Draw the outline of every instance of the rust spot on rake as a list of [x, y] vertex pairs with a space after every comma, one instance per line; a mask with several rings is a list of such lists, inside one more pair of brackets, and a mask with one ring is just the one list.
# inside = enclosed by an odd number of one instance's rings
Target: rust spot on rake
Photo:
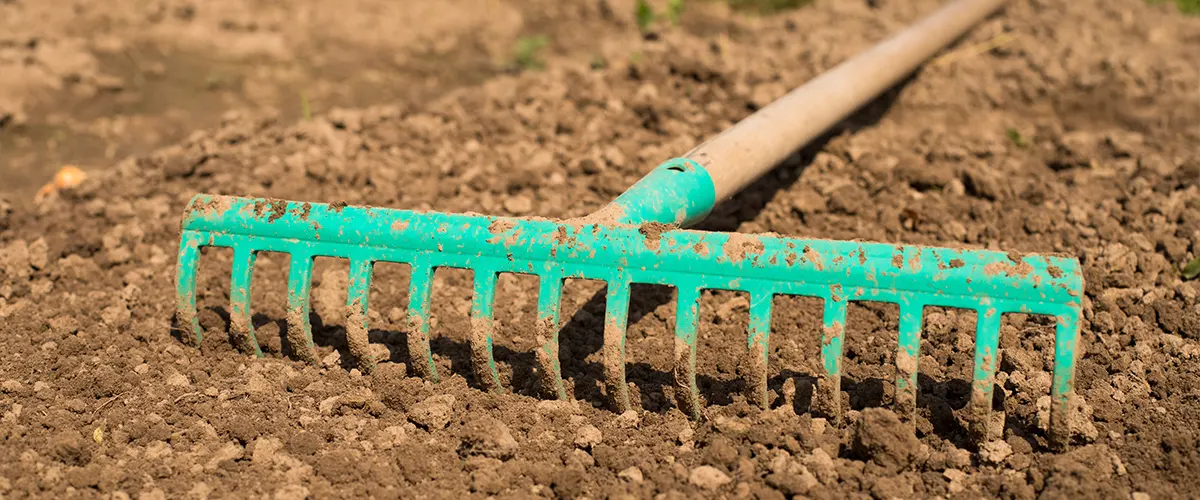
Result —
[[660, 242], [662, 233], [678, 228], [675, 226], [658, 222], [648, 222], [639, 226], [638, 230], [644, 237], [644, 243], [647, 248], [653, 251], [657, 251], [660, 246]]
[[294, 208], [292, 212], [295, 216], [302, 220], [307, 220], [311, 212], [311, 208], [312, 208], [310, 203], [305, 202], [298, 207]]
[[727, 259], [731, 262], [736, 263], [740, 262], [753, 255], [761, 255], [764, 251], [764, 247], [761, 241], [756, 237], [744, 234], [734, 233], [728, 239], [722, 248]]
[[803, 250], [804, 258], [807, 261], [813, 264], [817, 270], [824, 270], [824, 265], [820, 253], [816, 251], [809, 246], [806, 245]]
[[1024, 278], [1034, 271], [1033, 267], [1029, 264], [1025, 262], [1021, 262], [1013, 264], [998, 262], [993, 262], [985, 266], [983, 270], [984, 274], [988, 276], [996, 276], [1002, 274], [1008, 277]]
[[223, 197], [216, 197], [206, 201], [194, 203], [190, 206], [185, 214], [185, 217], [195, 214], [218, 214], [229, 210], [231, 207], [229, 200]]

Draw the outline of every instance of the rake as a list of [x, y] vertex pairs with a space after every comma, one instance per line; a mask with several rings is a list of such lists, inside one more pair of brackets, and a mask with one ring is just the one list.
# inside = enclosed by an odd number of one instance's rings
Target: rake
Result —
[[840, 396], [844, 331], [849, 301], [898, 303], [899, 319], [895, 408], [910, 423], [917, 409], [917, 372], [924, 307], [949, 307], [976, 311], [977, 325], [968, 431], [975, 443], [1001, 438], [1003, 415], [992, 410], [1001, 318], [1004, 313], [1046, 314], [1057, 321], [1048, 441], [1058, 448], [1068, 444], [1067, 417], [1074, 388], [1083, 283], [1078, 260], [1067, 256], [785, 237], [776, 235], [713, 232], [687, 229], [704, 219], [718, 201], [724, 201], [887, 88], [999, 6], [1004, 0], [957, 0], [882, 43], [801, 86], [684, 155], [661, 164], [600, 211], [577, 219], [499, 217], [202, 194], [195, 196], [184, 212], [177, 272], [177, 323], [198, 346], [203, 335], [197, 319], [195, 275], [201, 246], [233, 248], [230, 336], [240, 348], [261, 357], [250, 318], [250, 283], [257, 252], [290, 253], [287, 338], [296, 358], [315, 363], [308, 302], [315, 256], [349, 259], [346, 335], [350, 353], [364, 372], [376, 366], [368, 348], [368, 295], [375, 262], [409, 264], [408, 345], [415, 374], [436, 382], [439, 377], [430, 349], [430, 286], [437, 267], [473, 270], [474, 281], [469, 340], [474, 377], [485, 390], [502, 391], [493, 351], [495, 285], [501, 272], [538, 277], [536, 368], [541, 387], [558, 398], [567, 399], [559, 363], [560, 300], [565, 279], [601, 280], [607, 284], [602, 356], [606, 389], [615, 411], [632, 409], [625, 377], [625, 341], [632, 284], [666, 285], [676, 289], [677, 316], [673, 335], [677, 406], [694, 420], [702, 416], [696, 377], [698, 303], [703, 290], [732, 290], [749, 294], [747, 400], [768, 408], [768, 349], [773, 299], [778, 295], [810, 296], [824, 300], [821, 362], [813, 408], [839, 423], [843, 414]]

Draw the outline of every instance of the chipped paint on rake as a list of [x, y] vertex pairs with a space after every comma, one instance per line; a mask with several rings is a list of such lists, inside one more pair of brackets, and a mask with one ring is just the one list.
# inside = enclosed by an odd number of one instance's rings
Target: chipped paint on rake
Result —
[[912, 301], [901, 302], [899, 312], [898, 345], [896, 357], [897, 374], [896, 379], [896, 409], [898, 414], [907, 421], [914, 422], [917, 404], [918, 362], [920, 354], [920, 348], [923, 305]]
[[413, 262], [411, 266], [409, 300], [407, 311], [407, 344], [415, 373], [436, 383], [439, 379], [439, 375], [433, 360], [430, 341], [431, 288], [433, 271], [431, 267], [422, 263]]
[[230, 331], [233, 342], [244, 352], [251, 353], [261, 358], [263, 354], [255, 336], [251, 311], [251, 286], [254, 266], [256, 262], [257, 253], [246, 247], [237, 247], [234, 252], [231, 280], [230, 299], [231, 303], [230, 314]]
[[603, 331], [603, 363], [606, 385], [613, 405], [620, 413], [633, 409], [629, 399], [629, 392], [626, 383], [626, 340], [628, 321], [628, 311], [631, 291], [629, 283], [619, 278], [609, 282], [606, 294], [606, 310]]
[[348, 283], [345, 323], [348, 349], [361, 371], [370, 374], [374, 369], [376, 364], [369, 347], [369, 323], [368, 319], [369, 301], [369, 294], [373, 265], [370, 261], [356, 260], [351, 262]]
[[769, 337], [774, 294], [767, 290], [751, 292], [747, 347], [749, 363], [748, 371], [750, 379], [747, 385], [747, 395], [750, 402], [764, 408], [769, 408], [768, 392], [767, 387], [768, 375]]
[[[695, 304], [701, 290], [733, 290], [758, 295], [794, 295], [824, 298], [826, 306], [821, 352], [823, 371], [818, 394], [840, 415], [839, 397], [846, 302], [853, 300], [969, 309], [984, 312], [996, 326], [980, 326], [974, 388], [978, 413], [990, 413], [990, 382], [994, 379], [998, 322], [1002, 314], [1015, 312], [1057, 316], [1052, 416], [1053, 436], [1064, 436], [1062, 427], [1074, 385], [1083, 283], [1078, 260], [1069, 256], [1041, 254], [1018, 255], [991, 251], [713, 232], [678, 229], [703, 218], [712, 209], [711, 180], [695, 162], [676, 160], [662, 165], [619, 198], [592, 216], [569, 220], [483, 216], [205, 195], [196, 195], [185, 212], [177, 272], [177, 322], [199, 343], [202, 337], [195, 313], [195, 275], [200, 246], [234, 247], [236, 253], [270, 251], [291, 253], [294, 263], [289, 291], [289, 339], [300, 356], [311, 356], [311, 332], [307, 324], [308, 284], [313, 256], [339, 257], [353, 261], [410, 263], [412, 267], [409, 338], [415, 373], [438, 380], [429, 347], [429, 290], [433, 270], [442, 266], [476, 271], [476, 298], [473, 302], [472, 351], [482, 385], [499, 384], [492, 355], [491, 299], [497, 273], [526, 273], [544, 280], [586, 279], [672, 286], [682, 291], [676, 348], [681, 407], [695, 403]], [[565, 398], [557, 365], [557, 320], [546, 324], [541, 359], [554, 393]], [[747, 346], [756, 349], [768, 344], [769, 319], [754, 319]], [[918, 338], [906, 337], [904, 354], [919, 357], [920, 310], [909, 317]], [[647, 246], [646, 222], [659, 223], [651, 230], [656, 244]], [[913, 379], [909, 377], [905, 391], [915, 390]], [[699, 408], [685, 408], [696, 416]]]
[[476, 270], [474, 274], [475, 285], [470, 314], [470, 329], [469, 340], [472, 363], [477, 383], [486, 390], [493, 392], [502, 391], [498, 370], [493, 354], [495, 329], [494, 322], [494, 298], [497, 279], [497, 273], [493, 271]]
[[539, 368], [539, 378], [543, 391], [553, 394], [557, 399], [564, 400], [568, 399], [562, 378], [559, 356], [559, 320], [563, 282], [562, 278], [551, 273], [540, 278], [538, 304], [538, 313], [535, 329], [536, 340], [540, 345], [536, 358]]

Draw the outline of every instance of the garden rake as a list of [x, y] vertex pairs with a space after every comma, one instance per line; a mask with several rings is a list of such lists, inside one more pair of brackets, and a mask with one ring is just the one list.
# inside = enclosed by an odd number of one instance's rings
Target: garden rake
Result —
[[231, 286], [231, 338], [245, 350], [261, 356], [250, 321], [249, 288], [257, 252], [290, 253], [287, 338], [296, 356], [314, 363], [308, 300], [315, 256], [350, 260], [346, 333], [350, 352], [364, 372], [375, 367], [368, 348], [368, 297], [374, 262], [406, 263], [411, 267], [407, 335], [414, 373], [436, 382], [439, 378], [430, 350], [430, 288], [435, 268], [472, 269], [474, 281], [469, 342], [475, 379], [487, 390], [502, 390], [493, 353], [495, 287], [499, 273], [528, 274], [539, 278], [536, 367], [543, 389], [567, 399], [559, 364], [560, 299], [566, 278], [601, 280], [607, 284], [603, 338], [604, 382], [616, 411], [631, 410], [625, 374], [625, 340], [632, 283], [675, 287], [678, 308], [673, 337], [678, 407], [693, 418], [700, 418], [700, 398], [696, 380], [698, 305], [702, 290], [729, 290], [749, 293], [749, 401], [767, 408], [768, 350], [773, 299], [777, 294], [823, 298], [822, 371], [817, 380], [814, 408], [840, 422], [843, 337], [849, 301], [875, 301], [899, 304], [899, 323], [895, 406], [899, 414], [910, 422], [916, 409], [917, 371], [924, 307], [964, 308], [978, 313], [968, 431], [977, 443], [1001, 437], [992, 408], [1001, 318], [1004, 313], [1040, 314], [1057, 318], [1049, 441], [1058, 447], [1068, 444], [1067, 416], [1073, 394], [1083, 286], [1078, 260], [1066, 256], [1030, 254], [690, 230], [720, 202], [730, 197], [886, 89], [1002, 4], [1003, 0], [958, 0], [882, 43], [801, 86], [684, 155], [659, 165], [608, 205], [590, 216], [567, 220], [486, 216], [199, 194], [184, 212], [177, 272], [178, 323], [198, 344], [203, 333], [197, 321], [195, 276], [201, 246], [231, 247], [234, 253]]

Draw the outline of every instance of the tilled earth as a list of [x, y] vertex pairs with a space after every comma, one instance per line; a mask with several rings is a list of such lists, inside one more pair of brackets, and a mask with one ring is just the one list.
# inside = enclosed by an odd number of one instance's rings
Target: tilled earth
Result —
[[[1200, 254], [1200, 50], [1200, 21], [1139, 0], [1059, 2], [1020, 0], [970, 33], [953, 54], [930, 65], [722, 207], [703, 224], [705, 229], [1072, 254], [1081, 258], [1087, 287], [1077, 388], [1082, 400], [1066, 454], [1046, 448], [1044, 411], [1053, 352], [1053, 323], [1044, 317], [1011, 314], [1003, 322], [997, 404], [1006, 415], [1003, 439], [974, 450], [966, 435], [975, 314], [951, 309], [926, 310], [915, 435], [891, 411], [897, 314], [894, 304], [853, 304], [848, 321], [843, 401], [849, 421], [838, 427], [810, 412], [814, 375], [819, 370], [820, 300], [778, 297], [771, 332], [770, 410], [749, 406], [737, 361], [746, 344], [747, 298], [727, 292], [704, 295], [698, 368], [706, 418], [692, 423], [676, 408], [672, 381], [674, 305], [669, 287], [635, 287], [628, 344], [628, 376], [636, 412], [611, 412], [602, 380], [603, 283], [579, 281], [567, 286], [561, 359], [571, 403], [542, 398], [532, 372], [537, 280], [505, 276], [499, 281], [496, 353], [507, 394], [479, 391], [468, 363], [470, 271], [438, 270], [434, 291], [433, 349], [441, 384], [408, 376], [404, 316], [408, 283], [406, 266], [378, 264], [371, 300], [371, 341], [382, 364], [366, 376], [349, 360], [343, 324], [347, 263], [318, 258], [312, 318], [320, 366], [294, 361], [285, 346], [287, 255], [261, 254], [254, 278], [254, 322], [266, 359], [241, 355], [228, 341], [230, 251], [205, 251], [198, 283], [205, 340], [200, 350], [187, 346], [171, 328], [175, 258], [182, 208], [198, 192], [462, 212], [570, 217], [596, 210], [660, 161], [676, 155], [936, 7], [939, 1], [883, 2], [827, 2], [763, 19], [707, 9], [702, 29], [662, 30], [654, 37], [633, 36], [624, 2], [600, 3], [558, 13], [560, 22], [620, 18], [604, 26], [613, 34], [607, 65], [570, 60], [451, 92], [433, 102], [333, 111], [293, 123], [235, 115], [170, 147], [120, 161], [38, 208], [0, 206], [0, 496], [144, 498], [215, 497], [295, 498], [356, 497], [774, 498], [1043, 497], [1157, 498], [1200, 496], [1200, 321], [1199, 286], [1181, 278], [1180, 267]], [[1002, 35], [1011, 41], [992, 51], [972, 50]]]

